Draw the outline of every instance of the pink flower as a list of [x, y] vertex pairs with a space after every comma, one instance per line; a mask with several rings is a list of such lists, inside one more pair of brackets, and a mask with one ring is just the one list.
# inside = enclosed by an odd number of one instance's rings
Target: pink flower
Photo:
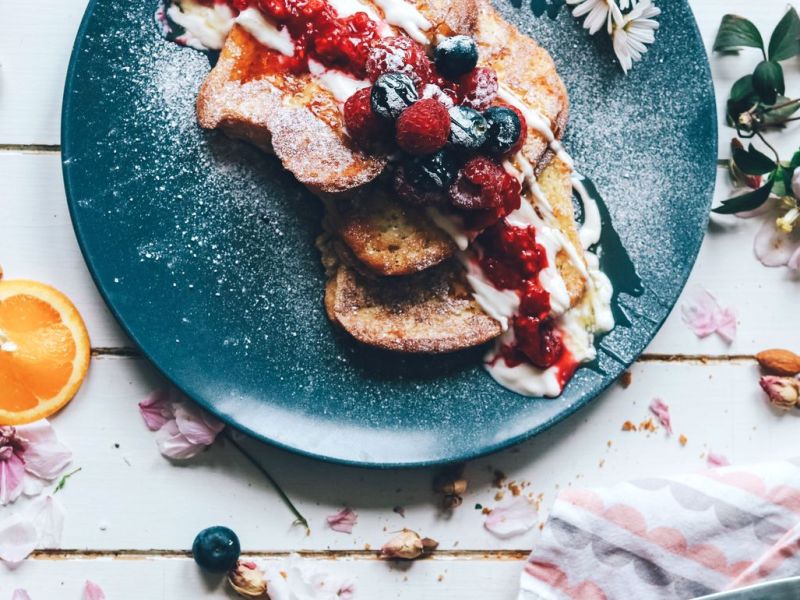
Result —
[[53, 481], [72, 459], [72, 452], [57, 439], [54, 429], [46, 419], [30, 424], [16, 427], [0, 426], [0, 506], [15, 501], [23, 492], [31, 496], [40, 492], [47, 481]]
[[788, 410], [796, 406], [800, 403], [800, 380], [792, 377], [769, 376], [762, 376], [759, 382], [762, 388], [767, 394], [770, 402], [775, 406], [784, 410]]
[[19, 564], [36, 548], [57, 548], [60, 544], [64, 521], [64, 509], [60, 502], [54, 497], [49, 495], [36, 498], [27, 505], [24, 510], [12, 515], [0, 523], [0, 560], [13, 567]]
[[732, 309], [728, 308], [723, 309], [712, 295], [707, 291], [698, 287], [690, 293], [687, 299], [681, 307], [684, 321], [698, 337], [703, 338], [708, 336], [715, 332], [727, 342], [731, 343], [736, 335], [736, 314]]
[[791, 232], [786, 232], [776, 227], [775, 215], [779, 213], [772, 212], [762, 224], [754, 239], [754, 252], [759, 261], [767, 267], [773, 267], [788, 266], [793, 269], [800, 267], [800, 228], [796, 228]]
[[484, 527], [496, 536], [504, 539], [523, 534], [533, 528], [537, 521], [537, 512], [532, 504], [525, 498], [518, 495], [505, 504], [494, 508], [485, 520]]
[[157, 431], [156, 439], [159, 449], [164, 456], [172, 459], [181, 460], [193, 457], [212, 444], [224, 427], [223, 423], [200, 408], [177, 390], [173, 389], [155, 391], [139, 404], [140, 412], [148, 428], [152, 431]]
[[673, 432], [671, 424], [671, 418], [668, 405], [660, 398], [654, 398], [649, 406], [650, 410], [658, 419], [661, 424], [667, 431], [671, 435]]
[[82, 600], [105, 600], [106, 597], [102, 589], [95, 583], [91, 581], [87, 580], [84, 587], [83, 593]]
[[22, 589], [18, 589], [14, 591], [11, 600], [32, 600], [26, 590]]
[[327, 516], [326, 521], [332, 530], [343, 533], [352, 533], [353, 527], [356, 525], [358, 517], [357, 513], [353, 510], [346, 507], [337, 513]]
[[707, 464], [712, 467], [718, 467], [729, 466], [730, 462], [726, 456], [716, 453], [710, 450], [707, 455]]
[[323, 572], [316, 571], [296, 554], [292, 554], [289, 558], [277, 564], [265, 565], [265, 572], [267, 583], [269, 600], [349, 600], [353, 598], [354, 586], [352, 582], [341, 577], [333, 576]]

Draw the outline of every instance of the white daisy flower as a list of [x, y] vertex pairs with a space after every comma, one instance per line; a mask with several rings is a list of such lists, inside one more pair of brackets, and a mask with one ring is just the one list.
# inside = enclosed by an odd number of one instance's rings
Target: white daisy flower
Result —
[[634, 62], [640, 60], [643, 54], [647, 52], [647, 44], [652, 44], [655, 39], [655, 32], [659, 27], [659, 23], [653, 18], [661, 14], [661, 10], [652, 4], [652, 0], [640, 0], [633, 9], [620, 20], [613, 20], [613, 48], [625, 74], [631, 69]]
[[[622, 22], [622, 17], [620, 9], [615, 0], [566, 0], [568, 5], [577, 5], [572, 13], [574, 17], [578, 18], [587, 15], [582, 26], [592, 35], [601, 29], [605, 23], [609, 34], [612, 34], [612, 22]], [[632, 0], [620, 0], [627, 4]]]

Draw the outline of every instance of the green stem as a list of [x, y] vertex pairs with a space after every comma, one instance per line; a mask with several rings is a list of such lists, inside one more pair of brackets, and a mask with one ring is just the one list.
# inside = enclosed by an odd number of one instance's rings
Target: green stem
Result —
[[61, 477], [54, 489], [52, 493], [55, 494], [64, 488], [67, 480], [74, 475], [83, 469], [79, 467], [74, 470], [68, 473]]
[[294, 515], [296, 519], [295, 523], [304, 526], [307, 531], [311, 531], [309, 525], [305, 517], [299, 511], [281, 487], [268, 471], [262, 466], [260, 462], [245, 449], [234, 437], [229, 428], [224, 429], [223, 436], [260, 472], [270, 483], [283, 501]]
[[775, 105], [764, 109], [763, 112], [766, 113], [784, 108], [790, 106], [794, 104], [800, 103], [800, 98], [787, 101], [781, 104]]

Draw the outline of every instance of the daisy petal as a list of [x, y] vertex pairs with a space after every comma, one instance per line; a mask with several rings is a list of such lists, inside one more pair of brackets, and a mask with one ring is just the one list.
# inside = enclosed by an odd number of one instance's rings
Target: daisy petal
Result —
[[54, 479], [72, 461], [72, 452], [59, 441], [50, 423], [45, 419], [28, 425], [24, 425], [17, 428], [18, 434], [29, 442], [29, 446], [24, 452], [25, 469], [38, 477], [48, 480]]
[[347, 533], [352, 533], [353, 527], [356, 525], [358, 516], [354, 510], [346, 507], [337, 513], [327, 516], [326, 520], [331, 529], [338, 532]]
[[484, 527], [496, 536], [504, 539], [523, 534], [533, 528], [537, 520], [537, 513], [533, 505], [525, 498], [518, 495], [505, 504], [493, 509], [484, 522]]

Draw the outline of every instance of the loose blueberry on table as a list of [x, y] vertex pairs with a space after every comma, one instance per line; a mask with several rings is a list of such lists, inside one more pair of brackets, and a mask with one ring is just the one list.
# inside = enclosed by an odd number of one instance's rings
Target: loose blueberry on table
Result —
[[203, 530], [197, 534], [192, 546], [192, 553], [195, 561], [202, 569], [215, 573], [225, 573], [234, 568], [240, 555], [240, 543], [236, 534], [229, 528], [222, 526], [213, 526]]

